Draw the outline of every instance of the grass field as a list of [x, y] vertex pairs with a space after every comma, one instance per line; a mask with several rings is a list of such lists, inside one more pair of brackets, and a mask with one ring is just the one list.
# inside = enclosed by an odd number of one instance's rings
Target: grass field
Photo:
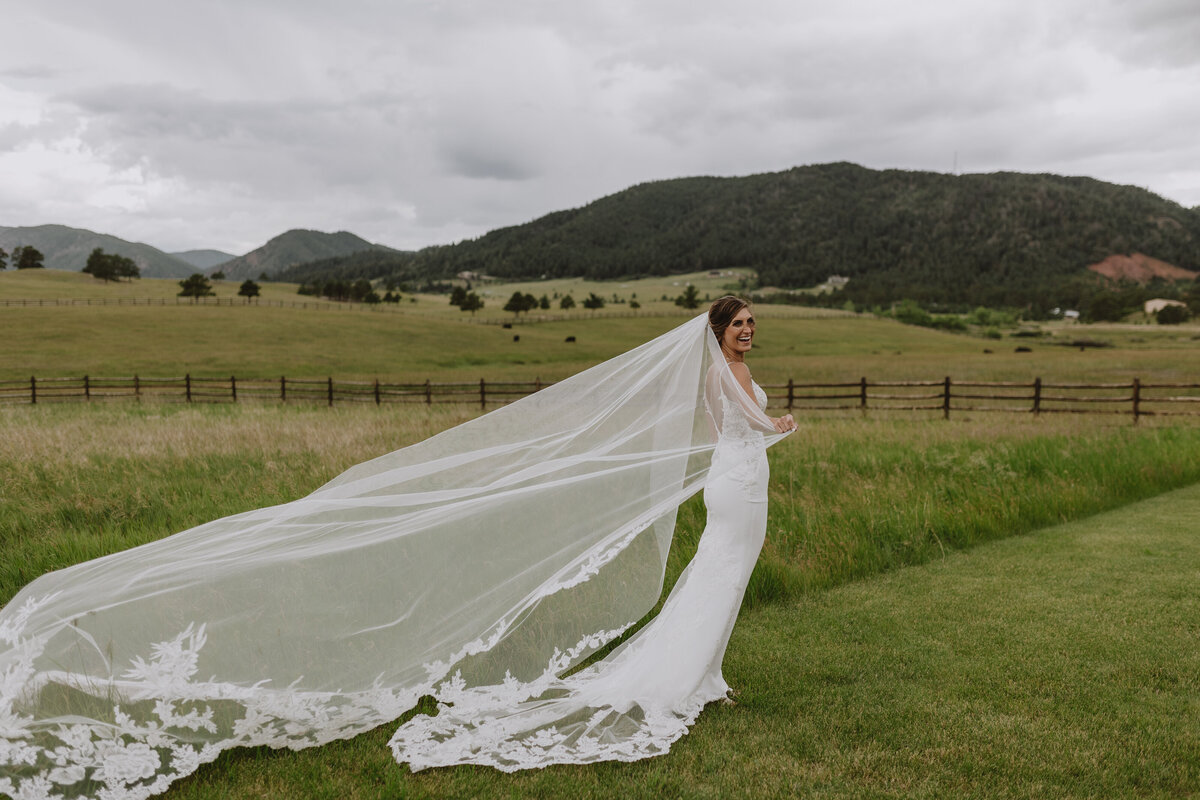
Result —
[[[1200, 480], [1200, 429], [1160, 426], [1107, 428], [1089, 420], [907, 422], [848, 419], [813, 422], [771, 450], [773, 485], [768, 540], [727, 660], [727, 676], [743, 693], [739, 708], [711, 708], [669, 757], [631, 765], [609, 764], [509, 776], [475, 767], [411, 774], [393, 763], [385, 746], [391, 726], [343, 743], [300, 753], [234, 751], [172, 790], [171, 797], [340, 798], [518, 796], [956, 796], [998, 797], [1181, 796], [1199, 789], [1195, 576], [1200, 572], [1200, 491], [1192, 489], [1100, 518], [1088, 515]], [[350, 464], [420, 438], [477, 413], [465, 408], [403, 409], [250, 406], [122, 405], [0, 409], [0, 603], [37, 574], [174, 532], [212, 518], [302, 495]], [[685, 504], [669, 568], [673, 577], [689, 556], [704, 520], [699, 502]], [[1083, 519], [1073, 525], [981, 547], [977, 545], [1064, 519]]]
[[[387, 729], [309, 752], [232, 752], [171, 791], [174, 797], [666, 796], [1170, 797], [1200, 794], [1195, 580], [1200, 571], [1197, 489], [1101, 517], [1090, 516], [1200, 482], [1200, 427], [1153, 420], [958, 414], [950, 421], [874, 414], [801, 419], [802, 430], [770, 451], [773, 478], [768, 536], [727, 661], [727, 677], [744, 692], [742, 706], [710, 709], [669, 757], [631, 765], [610, 764], [510, 776], [471, 767], [411, 775], [390, 760]], [[131, 402], [0, 407], [0, 604], [43, 572], [139, 544], [224, 515], [300, 497], [352, 464], [418, 440], [480, 413], [466, 406], [187, 405]], [[598, 317], [503, 328], [470, 324], [442, 298], [420, 298], [397, 313], [257, 307], [123, 306], [0, 307], [0, 380], [87, 374], [326, 377], [415, 381], [561, 379], [679, 324], [686, 316]], [[1105, 326], [1051, 327], [1054, 340], [1104, 339], [1115, 347], [1081, 351], [1038, 340], [991, 340], [921, 329], [870, 317], [803, 319], [787, 308], [764, 306], [752, 366], [759, 382], [886, 379], [1066, 380], [1200, 382], [1197, 327]], [[70, 297], [105, 287], [77, 273], [0, 274], [0, 299], [53, 284]], [[667, 572], [672, 580], [692, 553], [704, 521], [697, 497], [684, 505]], [[1017, 539], [1010, 537], [1067, 520], [1084, 521]], [[153, 282], [169, 297], [175, 282], [140, 281], [140, 298]]]
[[221, 798], [310, 798], [314, 800], [472, 797], [669, 798], [1184, 798], [1200, 794], [1200, 625], [1194, 578], [1200, 570], [1200, 488], [1193, 487], [1087, 520], [1052, 528], [804, 598], [742, 613], [725, 660], [725, 677], [742, 692], [738, 707], [711, 706], [668, 756], [631, 764], [611, 763], [505, 775], [486, 768], [463, 767], [412, 774], [390, 761], [387, 729], [301, 753], [258, 751], [227, 754], [165, 795], [178, 800]]
[[[668, 303], [663, 309], [673, 316], [615, 317], [581, 315], [576, 319], [519, 326], [509, 331], [493, 325], [473, 325], [441, 295], [399, 305], [400, 313], [242, 306], [112, 306], [0, 307], [0, 380], [66, 376], [194, 375], [211, 376], [379, 379], [389, 382], [561, 379], [651, 338], [691, 316]], [[762, 305], [755, 310], [762, 322], [751, 365], [759, 382], [879, 380], [957, 379], [1029, 381], [1033, 378], [1075, 380], [1200, 382], [1200, 326], [1048, 326], [1049, 339], [996, 341], [917, 328], [867, 316], [813, 319], [796, 316], [809, 310]], [[0, 272], [0, 299], [24, 291], [74, 298], [107, 291], [143, 293], [154, 284], [173, 297], [175, 282], [149, 280], [106, 287], [82, 274], [42, 271]], [[1080, 350], [1054, 344], [1080, 338], [1110, 340], [1113, 348]], [[1018, 345], [1031, 346], [1033, 353], [1015, 353]], [[269, 285], [271, 293], [285, 291], [281, 285]]]

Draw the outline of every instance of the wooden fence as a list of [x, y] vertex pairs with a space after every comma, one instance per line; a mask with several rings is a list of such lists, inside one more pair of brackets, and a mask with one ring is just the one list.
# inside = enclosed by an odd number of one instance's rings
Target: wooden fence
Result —
[[[771, 409], [793, 412], [930, 412], [948, 418], [955, 412], [993, 412], [1041, 415], [1059, 413], [1129, 415], [1135, 424], [1142, 416], [1200, 416], [1200, 383], [1144, 383], [1136, 378], [1127, 383], [1050, 383], [1038, 378], [1029, 383], [1011, 382], [953, 381], [950, 377], [931, 381], [857, 381], [838, 383], [805, 383], [792, 380], [782, 384], [763, 384]], [[331, 377], [322, 379], [209, 377], [186, 375], [179, 377], [98, 377], [36, 378], [0, 381], [0, 404], [152, 399], [172, 402], [211, 403], [258, 401], [341, 403], [477, 404], [482, 408], [501, 405], [537, 391], [550, 384], [539, 380], [528, 382], [507, 381], [392, 383], [377, 381], [336, 381]]]

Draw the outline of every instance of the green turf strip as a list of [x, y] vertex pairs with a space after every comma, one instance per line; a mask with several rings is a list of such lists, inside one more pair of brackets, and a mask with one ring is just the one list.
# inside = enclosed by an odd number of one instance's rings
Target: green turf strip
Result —
[[1188, 797], [1200, 790], [1200, 484], [1091, 518], [1000, 541], [784, 604], [765, 605], [742, 615], [726, 658], [726, 678], [743, 693], [738, 708], [710, 707], [669, 756], [637, 763], [555, 768], [509, 776], [475, 766], [411, 773], [393, 763], [385, 746], [391, 728], [299, 754], [261, 750], [229, 754], [172, 790], [171, 797], [387, 798], [394, 797], [1081, 797]]

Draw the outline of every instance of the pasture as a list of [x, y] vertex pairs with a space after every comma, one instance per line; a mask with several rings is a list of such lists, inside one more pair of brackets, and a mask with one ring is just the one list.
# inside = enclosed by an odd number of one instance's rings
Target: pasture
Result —
[[[553, 796], [660, 796], [996, 797], [1183, 796], [1200, 792], [1194, 575], [1200, 567], [1200, 491], [1200, 449], [1200, 425], [1092, 417], [964, 414], [949, 420], [876, 413], [802, 418], [800, 432], [771, 449], [772, 486], [767, 540], [730, 647], [725, 676], [742, 691], [741, 706], [707, 709], [692, 732], [665, 759], [508, 775], [474, 767], [412, 774], [393, 763], [386, 746], [392, 725], [339, 744], [297, 753], [257, 750], [228, 753], [173, 789], [166, 797], [339, 798]], [[144, 543], [220, 516], [301, 497], [352, 464], [414, 442], [479, 414], [469, 406], [215, 405], [125, 401], [0, 407], [0, 604], [43, 572]], [[423, 297], [394, 313], [239, 306], [116, 306], [0, 307], [0, 379], [78, 375], [223, 375], [456, 380], [559, 380], [675, 326], [688, 315], [623, 317], [600, 314], [507, 329], [470, 323], [457, 310]], [[804, 318], [792, 309], [763, 306], [752, 366], [758, 381], [890, 379], [1023, 380], [1027, 379], [1198, 381], [1196, 327], [1054, 327], [1049, 341], [998, 341], [921, 329], [869, 317]], [[668, 568], [668, 587], [692, 553], [703, 526], [703, 506], [697, 497], [683, 505]], [[1112, 341], [1113, 348], [1080, 350], [1052, 343], [1076, 337]], [[82, 292], [90, 276], [33, 275]], [[0, 272], [0, 299], [9, 293], [26, 276]]]
[[[449, 305], [445, 296], [418, 296], [418, 301], [373, 310], [341, 308], [295, 295], [293, 285], [264, 284], [264, 298], [311, 302], [310, 309], [246, 305], [88, 306], [0, 307], [0, 380], [71, 376], [182, 376], [270, 378], [279, 376], [398, 382], [561, 379], [641, 343], [693, 315], [667, 302], [632, 317], [623, 305], [594, 312], [575, 311], [568, 320], [504, 327], [470, 323], [470, 316]], [[1046, 338], [993, 340], [920, 328], [868, 316], [848, 316], [792, 307], [763, 305], [755, 309], [761, 323], [751, 364], [761, 383], [872, 380], [936, 380], [948, 375], [957, 380], [1083, 380], [1195, 382], [1200, 361], [1200, 326], [1044, 326]], [[130, 297], [174, 297], [176, 281], [150, 279], [106, 286], [83, 274], [33, 270], [0, 272], [0, 298], [37, 297], [85, 298], [124, 292]], [[1079, 339], [1106, 341], [1113, 347], [1081, 350], [1068, 344]], [[227, 300], [237, 292], [233, 281], [217, 285], [218, 295]], [[1033, 352], [1015, 352], [1022, 345]]]

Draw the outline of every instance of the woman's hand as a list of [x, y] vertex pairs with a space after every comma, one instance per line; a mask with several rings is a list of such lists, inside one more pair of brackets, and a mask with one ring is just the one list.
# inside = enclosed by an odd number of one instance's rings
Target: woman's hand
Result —
[[771, 418], [777, 432], [781, 433], [785, 433], [796, 430], [798, 427], [791, 414], [788, 414], [778, 418]]

